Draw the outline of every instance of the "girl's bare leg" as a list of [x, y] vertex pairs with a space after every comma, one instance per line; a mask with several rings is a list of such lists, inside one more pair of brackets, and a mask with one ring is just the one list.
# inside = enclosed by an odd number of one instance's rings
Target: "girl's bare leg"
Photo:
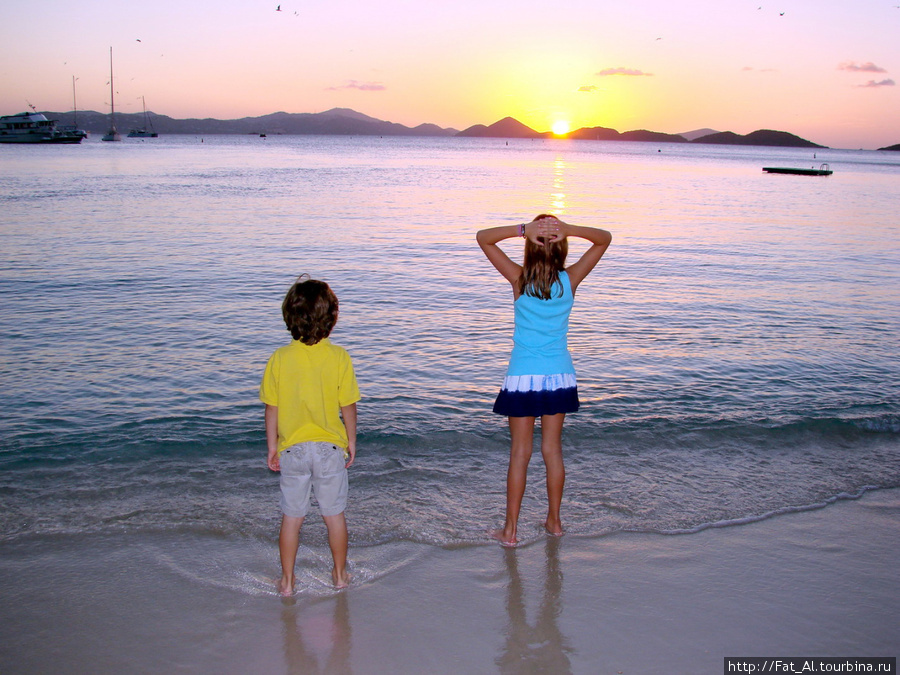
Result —
[[334, 565], [332, 573], [335, 588], [345, 588], [349, 585], [350, 577], [346, 569], [348, 542], [348, 533], [344, 512], [334, 516], [323, 516], [328, 534], [329, 544], [332, 554]]
[[282, 521], [279, 539], [279, 546], [282, 569], [282, 577], [278, 585], [279, 592], [284, 596], [289, 596], [293, 594], [295, 581], [294, 571], [299, 542], [300, 531], [304, 518], [291, 517], [284, 515]]
[[549, 534], [559, 536], [563, 534], [563, 529], [560, 516], [560, 510], [565, 481], [565, 469], [563, 461], [561, 437], [565, 414], [546, 415], [541, 418], [541, 450], [546, 469], [546, 474], [548, 501], [548, 513], [545, 528]]
[[531, 458], [535, 417], [509, 417], [509, 424], [511, 436], [511, 448], [507, 479], [507, 503], [505, 524], [503, 529], [494, 532], [493, 536], [505, 545], [513, 545], [517, 543], [517, 523], [527, 481], [527, 469]]

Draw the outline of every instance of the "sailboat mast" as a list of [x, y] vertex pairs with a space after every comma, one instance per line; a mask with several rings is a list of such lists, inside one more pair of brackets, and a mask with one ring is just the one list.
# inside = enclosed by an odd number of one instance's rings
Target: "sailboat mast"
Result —
[[106, 141], [119, 141], [122, 139], [116, 129], [115, 122], [114, 95], [115, 87], [114, 88], [113, 71], [112, 48], [110, 46], [110, 103], [111, 107], [110, 120], [110, 128], [106, 135], [103, 136], [101, 140]]
[[112, 48], [110, 46], [110, 78], [111, 100], [111, 122], [113, 127], [115, 127], [115, 121], [114, 114], [115, 116], [114, 101], [114, 90], [113, 71]]
[[74, 75], [72, 76], [73, 88], [73, 125], [77, 127], [77, 108], [76, 89], [75, 85], [76, 79]]
[[153, 127], [152, 121], [147, 112], [145, 102], [144, 96], [142, 96], [142, 103], [145, 121], [145, 125], [149, 126], [151, 132], [155, 137], [155, 131]]

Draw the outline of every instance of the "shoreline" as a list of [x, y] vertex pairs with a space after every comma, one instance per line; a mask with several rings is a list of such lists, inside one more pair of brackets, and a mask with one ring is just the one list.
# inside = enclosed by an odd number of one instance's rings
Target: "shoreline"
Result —
[[900, 639], [900, 579], [895, 571], [900, 529], [900, 489], [883, 489], [814, 509], [679, 536], [625, 532], [589, 538], [550, 538], [511, 550], [492, 545], [445, 549], [403, 542], [355, 549], [349, 554], [358, 578], [347, 592], [328, 592], [326, 551], [302, 550], [300, 558], [316, 569], [306, 576], [318, 593], [281, 600], [263, 584], [277, 568], [275, 543], [226, 534], [216, 537], [140, 534], [117, 536], [53, 537], [0, 547], [0, 581], [5, 589], [0, 622], [0, 666], [4, 673], [57, 672], [170, 672], [519, 673], [720, 673], [726, 656], [895, 656]]

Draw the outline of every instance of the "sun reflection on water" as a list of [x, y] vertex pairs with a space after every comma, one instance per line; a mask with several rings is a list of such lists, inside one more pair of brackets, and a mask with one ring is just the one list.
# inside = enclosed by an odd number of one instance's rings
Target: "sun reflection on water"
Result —
[[551, 211], [556, 214], [560, 214], [565, 211], [566, 205], [565, 182], [565, 171], [567, 167], [566, 163], [562, 158], [558, 157], [554, 162], [553, 185], [550, 198]]

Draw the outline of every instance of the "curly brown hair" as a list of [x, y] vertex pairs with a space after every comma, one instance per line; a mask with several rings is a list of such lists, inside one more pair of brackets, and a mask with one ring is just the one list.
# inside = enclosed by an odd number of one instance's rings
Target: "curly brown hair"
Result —
[[306, 274], [302, 274], [287, 292], [282, 305], [282, 312], [285, 323], [293, 338], [309, 345], [314, 345], [329, 336], [338, 318], [339, 304], [338, 299], [327, 283], [312, 279]]
[[[519, 293], [547, 300], [551, 298], [551, 290], [559, 279], [559, 272], [565, 269], [565, 263], [568, 251], [568, 242], [565, 238], [560, 241], [537, 244], [526, 238], [525, 243], [523, 266], [522, 272], [518, 280]], [[551, 217], [548, 213], [536, 216], [535, 221]]]

